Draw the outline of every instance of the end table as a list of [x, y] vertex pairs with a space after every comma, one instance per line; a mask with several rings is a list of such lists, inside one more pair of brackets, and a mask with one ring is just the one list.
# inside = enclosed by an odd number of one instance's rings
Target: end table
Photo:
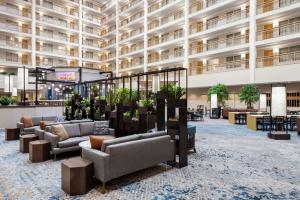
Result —
[[42, 162], [48, 160], [49, 160], [50, 156], [50, 142], [46, 140], [37, 140], [29, 143], [29, 160], [34, 163], [37, 162]]
[[12, 140], [18, 140], [20, 135], [20, 128], [6, 128], [5, 131], [5, 138], [7, 141]]

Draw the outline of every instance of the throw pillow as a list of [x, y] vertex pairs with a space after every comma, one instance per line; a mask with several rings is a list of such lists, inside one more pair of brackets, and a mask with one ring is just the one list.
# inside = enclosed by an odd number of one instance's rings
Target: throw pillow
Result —
[[53, 125], [51, 126], [52, 132], [53, 134], [58, 136], [60, 141], [62, 141], [68, 139], [69, 137], [65, 129], [62, 124], [57, 124], [59, 125]]
[[101, 149], [104, 139], [102, 136], [90, 136], [90, 140], [91, 148], [94, 149], [101, 150]]
[[31, 116], [24, 116], [23, 119], [24, 128], [26, 128], [33, 127], [33, 123], [32, 118]]
[[94, 124], [94, 134], [97, 135], [108, 135], [109, 133], [109, 121], [95, 121]]

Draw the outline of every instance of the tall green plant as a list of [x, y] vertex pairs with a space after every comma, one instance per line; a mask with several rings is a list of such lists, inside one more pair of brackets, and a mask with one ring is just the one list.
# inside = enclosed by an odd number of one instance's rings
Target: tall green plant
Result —
[[121, 88], [117, 90], [117, 102], [120, 103], [126, 104], [129, 103], [130, 99], [130, 90], [127, 88]]
[[117, 102], [117, 95], [115, 91], [114, 90], [110, 90], [109, 92], [108, 90], [106, 97], [106, 101], [107, 105], [111, 106], [115, 106]]
[[1, 98], [0, 96], [0, 104], [3, 105], [7, 105], [11, 104], [11, 98], [6, 96], [2, 96]]
[[140, 107], [148, 107], [153, 106], [154, 102], [154, 100], [149, 98], [145, 98], [147, 99], [143, 99], [139, 100], [138, 105]]
[[217, 94], [218, 98], [218, 104], [222, 106], [225, 106], [225, 101], [228, 100], [229, 96], [229, 91], [227, 86], [223, 84], [218, 84], [214, 86], [209, 89], [208, 92], [209, 102], [211, 98], [212, 93], [213, 94]]
[[239, 94], [240, 101], [246, 103], [248, 109], [251, 109], [253, 104], [257, 102], [259, 99], [260, 92], [258, 88], [253, 84], [248, 84], [244, 86], [243, 86]]

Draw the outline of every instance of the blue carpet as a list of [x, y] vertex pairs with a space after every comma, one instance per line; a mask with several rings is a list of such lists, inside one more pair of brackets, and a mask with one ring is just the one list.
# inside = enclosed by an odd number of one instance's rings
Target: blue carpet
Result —
[[99, 184], [86, 195], [70, 197], [63, 192], [60, 188], [61, 171], [60, 166], [61, 161], [50, 160], [46, 162], [33, 164], [28, 160], [28, 154], [19, 153], [19, 141], [4, 141], [4, 133], [0, 131], [0, 199], [18, 199], [22, 200], [33, 199], [136, 199], [170, 200], [181, 199], [232, 199], [236, 200], [245, 199], [300, 199], [300, 136], [292, 132], [292, 139], [288, 141], [275, 141], [267, 138], [266, 133], [249, 130], [244, 126], [232, 125], [223, 120], [207, 120], [203, 122], [193, 122], [197, 127], [196, 145], [197, 153], [189, 154], [189, 166], [181, 169], [158, 166], [117, 179], [109, 183], [107, 194], [101, 194]]

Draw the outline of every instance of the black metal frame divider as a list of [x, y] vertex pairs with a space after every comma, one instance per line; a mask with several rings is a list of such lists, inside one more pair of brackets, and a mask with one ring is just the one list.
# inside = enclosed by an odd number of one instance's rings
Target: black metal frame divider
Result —
[[[132, 83], [134, 78], [137, 78], [137, 88], [138, 100], [140, 99], [141, 85], [141, 77], [146, 77], [145, 97], [149, 99], [149, 76], [154, 75], [159, 75], [163, 74], [163, 85], [165, 86], [169, 84], [169, 73], [174, 72], [174, 83], [178, 82], [180, 88], [181, 76], [181, 72], [185, 71], [185, 86], [186, 98], [180, 99], [171, 98], [168, 93], [164, 93], [163, 91], [158, 91], [156, 95], [156, 107], [157, 113], [156, 118], [157, 126], [157, 130], [164, 130], [167, 128], [168, 133], [176, 143], [177, 140], [176, 154], [178, 155], [178, 163], [174, 157], [174, 162], [179, 167], [187, 166], [188, 162], [187, 153], [188, 155], [188, 146], [187, 123], [187, 105], [188, 85], [187, 68], [171, 68], [158, 71], [153, 71], [140, 73], [119, 77], [112, 77], [104, 79], [83, 82], [84, 87], [89, 87], [93, 84], [99, 84], [99, 91], [103, 89], [100, 85], [105, 85], [105, 98], [107, 95], [108, 87], [115, 89], [117, 85], [125, 88], [125, 80], [129, 78], [130, 101], [132, 97]], [[132, 109], [132, 105], [117, 104], [117, 113], [113, 113], [106, 107], [105, 111], [106, 115], [106, 119], [113, 119], [113, 123], [110, 124], [115, 128], [117, 137], [123, 136], [123, 127], [124, 123], [123, 114], [127, 111]], [[139, 122], [140, 126], [139, 128], [140, 132], [146, 132], [155, 127], [148, 127], [147, 119], [147, 111], [145, 112], [140, 112], [140, 119], [143, 123]], [[179, 120], [174, 120], [176, 107], [179, 110]], [[167, 105], [167, 120], [165, 120], [165, 108]]]

